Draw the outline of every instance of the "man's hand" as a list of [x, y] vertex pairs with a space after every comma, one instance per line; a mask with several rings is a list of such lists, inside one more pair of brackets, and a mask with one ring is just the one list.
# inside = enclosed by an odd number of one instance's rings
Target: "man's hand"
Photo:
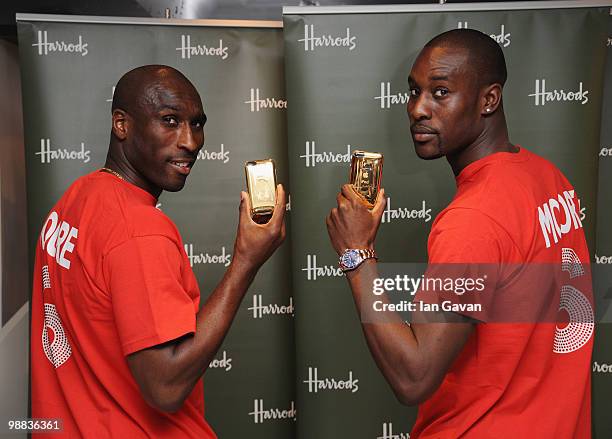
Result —
[[327, 227], [332, 245], [338, 254], [349, 248], [363, 249], [368, 248], [373, 248], [377, 231], [380, 225], [386, 202], [386, 198], [384, 194], [384, 188], [380, 190], [375, 205], [371, 211], [366, 207], [363, 200], [350, 184], [344, 184], [337, 197], [338, 207], [332, 209], [326, 220]]
[[234, 260], [238, 263], [244, 263], [247, 267], [258, 270], [282, 243], [285, 239], [286, 231], [284, 219], [285, 211], [285, 192], [283, 187], [280, 183], [276, 189], [276, 201], [273, 213], [269, 221], [264, 224], [259, 224], [252, 220], [250, 213], [251, 207], [249, 196], [245, 191], [241, 192], [241, 201], [239, 209], [240, 215], [237, 235], [234, 247]]

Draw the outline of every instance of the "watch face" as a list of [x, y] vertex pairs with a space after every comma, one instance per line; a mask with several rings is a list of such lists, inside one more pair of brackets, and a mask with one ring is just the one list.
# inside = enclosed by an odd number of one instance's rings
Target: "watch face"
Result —
[[361, 256], [360, 256], [358, 251], [351, 249], [345, 252], [342, 256], [341, 260], [343, 266], [349, 269], [355, 268], [361, 261]]

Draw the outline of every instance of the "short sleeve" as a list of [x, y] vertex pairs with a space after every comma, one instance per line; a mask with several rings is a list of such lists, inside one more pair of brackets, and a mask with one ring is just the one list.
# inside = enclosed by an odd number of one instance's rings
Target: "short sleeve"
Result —
[[428, 243], [428, 265], [421, 289], [417, 292], [415, 300], [430, 304], [436, 304], [433, 309], [442, 313], [429, 316], [435, 320], [449, 311], [482, 321], [488, 321], [494, 301], [494, 297], [499, 279], [504, 250], [503, 233], [489, 217], [474, 209], [457, 208], [445, 212], [434, 224]]
[[104, 257], [104, 275], [109, 287], [115, 321], [123, 353], [126, 355], [159, 344], [167, 342], [187, 334], [195, 332], [197, 305], [185, 288], [183, 281], [183, 259], [180, 250], [174, 241], [163, 235], [133, 237], [111, 251]]

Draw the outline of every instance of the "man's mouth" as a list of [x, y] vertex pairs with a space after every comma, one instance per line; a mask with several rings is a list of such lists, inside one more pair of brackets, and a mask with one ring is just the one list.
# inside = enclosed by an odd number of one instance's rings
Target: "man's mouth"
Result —
[[418, 142], [426, 142], [430, 140], [438, 134], [435, 130], [429, 127], [420, 125], [415, 126], [411, 127], [411, 132], [414, 140]]
[[170, 163], [172, 165], [181, 173], [185, 175], [188, 175], [193, 164], [193, 162], [192, 161], [182, 160], [171, 160]]

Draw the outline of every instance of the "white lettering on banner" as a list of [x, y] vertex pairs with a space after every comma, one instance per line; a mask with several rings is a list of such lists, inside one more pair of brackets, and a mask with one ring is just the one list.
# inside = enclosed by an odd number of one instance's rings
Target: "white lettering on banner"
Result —
[[287, 212], [291, 211], [291, 194], [288, 194], [287, 197], [286, 210]]
[[335, 266], [330, 265], [322, 266], [321, 267], [317, 266], [317, 255], [307, 254], [307, 267], [300, 269], [307, 272], [307, 280], [317, 280], [318, 277], [338, 277], [344, 275], [341, 269]]
[[353, 379], [353, 373], [350, 369], [347, 380], [340, 380], [333, 378], [328, 378], [318, 379], [318, 369], [315, 367], [308, 367], [308, 380], [303, 381], [303, 383], [308, 384], [308, 393], [316, 393], [327, 390], [332, 391], [338, 391], [349, 390], [353, 393], [357, 392], [359, 388], [358, 384], [359, 380], [357, 378]]
[[252, 311], [254, 319], [260, 319], [265, 316], [272, 315], [289, 315], [294, 316], [294, 309], [293, 298], [289, 297], [289, 305], [283, 305], [273, 304], [263, 305], [263, 296], [260, 294], [253, 294], [253, 305], [247, 309], [250, 311]]
[[227, 268], [231, 261], [231, 254], [226, 253], [226, 247], [222, 245], [220, 254], [198, 253], [194, 253], [194, 244], [184, 244], [185, 251], [190, 262], [190, 266], [192, 267], [196, 264], [224, 264]]
[[80, 150], [63, 148], [51, 149], [51, 144], [50, 139], [41, 139], [40, 142], [41, 147], [39, 152], [36, 152], [35, 155], [39, 155], [42, 163], [47, 164], [54, 160], [82, 160], [84, 164], [89, 162], [91, 151], [85, 149], [85, 142], [80, 142]]
[[[582, 222], [576, 210], [576, 206], [574, 202], [575, 190], [570, 190], [557, 195], [557, 198], [551, 198], [541, 206], [539, 206], [537, 212], [545, 242], [547, 249], [551, 246], [550, 237], [551, 235], [556, 245], [562, 236], [570, 232], [572, 226], [576, 229], [582, 228]], [[564, 213], [564, 222], [560, 224], [554, 211], [561, 212], [561, 207]]]
[[50, 257], [55, 259], [60, 266], [66, 269], [70, 269], [71, 263], [66, 253], [73, 253], [78, 235], [78, 229], [72, 226], [65, 221], [60, 221], [58, 212], [52, 211], [43, 226], [40, 237], [42, 250], [47, 252]]
[[346, 29], [346, 34], [342, 36], [323, 35], [319, 36], [315, 36], [315, 29], [313, 24], [306, 24], [304, 27], [304, 38], [298, 40], [298, 42], [304, 42], [304, 51], [313, 51], [318, 47], [348, 47], [349, 51], [355, 50], [356, 45], [356, 36], [351, 36], [350, 29], [348, 26]]
[[601, 148], [600, 152], [599, 153], [599, 157], [608, 157], [612, 156], [612, 147], [610, 148]]
[[607, 45], [605, 46], [609, 47], [612, 46], [612, 38], [608, 37], [607, 41]]
[[209, 369], [222, 369], [226, 371], [227, 372], [231, 370], [232, 368], [232, 358], [228, 357], [227, 352], [224, 350], [222, 353], [221, 358], [216, 358], [211, 361], [209, 365]]
[[595, 361], [592, 368], [592, 372], [612, 373], [612, 364], [608, 364], [604, 363], [600, 365], [597, 361]]
[[583, 105], [589, 102], [588, 96], [589, 92], [588, 90], [583, 90], [583, 82], [579, 82], [579, 87], [577, 91], [554, 90], [550, 91], [546, 91], [546, 79], [535, 79], [535, 91], [527, 96], [535, 98], [535, 106], [543, 106], [548, 102], [562, 101], [566, 102], [571, 101], [579, 101]]
[[162, 211], [162, 203], [160, 202], [158, 202], [155, 207], [157, 209], [161, 211]]
[[58, 40], [54, 41], [49, 41], [48, 36], [48, 31], [43, 31], [39, 30], [37, 33], [37, 43], [32, 44], [33, 47], [38, 47], [38, 55], [45, 56], [52, 52], [75, 53], [80, 53], [82, 57], [88, 55], [88, 43], [84, 43], [82, 35], [78, 35], [78, 43], [61, 41]]
[[107, 99], [106, 98], [106, 102], [112, 102], [113, 100], [116, 87], [117, 86], [113, 86], [112, 89], [111, 98]]
[[[501, 30], [499, 34], [490, 34], [490, 37], [503, 47], [508, 47], [511, 43], [510, 37], [511, 33], [510, 32], [506, 33], [504, 24], [501, 25]], [[466, 21], [460, 22], [458, 24], [458, 29], [468, 29], [468, 22]]]
[[388, 423], [383, 423], [383, 427], [382, 436], [379, 436], [375, 439], [410, 439], [410, 434], [408, 433], [404, 433], [394, 434], [393, 431], [393, 424], [390, 422], [386, 422]]
[[250, 100], [243, 102], [246, 104], [250, 104], [250, 112], [258, 112], [262, 109], [287, 109], [287, 101], [282, 99], [272, 98], [268, 98], [260, 99], [260, 88], [250, 88]]
[[220, 151], [208, 151], [208, 149], [204, 149], [199, 151], [197, 156], [197, 160], [211, 160], [211, 161], [215, 160], [222, 161], [224, 164], [229, 162], [229, 151], [225, 151], [223, 142], [220, 146]]
[[223, 45], [223, 40], [219, 39], [218, 47], [203, 45], [191, 45], [191, 35], [181, 35], [181, 47], [175, 49], [181, 52], [181, 59], [191, 59], [192, 56], [217, 56], [224, 60], [228, 58], [228, 47]]
[[295, 407], [295, 402], [291, 401], [289, 409], [282, 410], [277, 408], [269, 409], [264, 409], [264, 399], [254, 399], [254, 411], [247, 413], [254, 418], [254, 424], [263, 423], [268, 420], [291, 419], [296, 420], [297, 411]]
[[406, 105], [409, 100], [410, 94], [406, 92], [401, 92], [394, 94], [391, 93], [391, 82], [380, 82], [380, 95], [373, 98], [376, 100], [380, 100], [380, 109], [390, 109], [392, 104], [393, 105], [399, 104]]
[[601, 256], [595, 255], [595, 263], [598, 264], [612, 264], [612, 256]]
[[382, 217], [382, 223], [388, 223], [396, 219], [421, 219], [425, 222], [431, 221], [432, 217], [431, 213], [432, 209], [431, 208], [427, 208], [425, 199], [422, 201], [422, 205], [421, 209], [415, 209], [403, 208], [391, 209], [391, 197], [387, 197], [387, 202], [385, 210]]
[[316, 146], [315, 141], [306, 141], [305, 146], [305, 154], [300, 156], [300, 158], [304, 158], [306, 163], [306, 167], [315, 167], [317, 163], [349, 163], [351, 159], [351, 144], [347, 145], [347, 153], [337, 153], [325, 151], [321, 153], [316, 153]]

